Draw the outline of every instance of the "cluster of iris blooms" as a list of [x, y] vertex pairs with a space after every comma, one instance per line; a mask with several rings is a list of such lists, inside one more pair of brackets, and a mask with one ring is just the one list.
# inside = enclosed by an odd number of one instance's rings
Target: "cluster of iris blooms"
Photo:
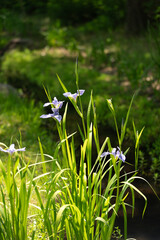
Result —
[[[44, 104], [43, 107], [49, 106], [50, 105], [55, 106], [51, 108], [51, 109], [53, 113], [45, 114], [41, 115], [40, 118], [49, 118], [51, 117], [55, 119], [60, 123], [62, 119], [62, 117], [59, 113], [59, 109], [61, 109], [64, 101], [58, 101], [56, 97], [54, 97], [54, 99], [51, 103], [49, 102]], [[126, 158], [125, 156], [122, 151], [121, 151], [119, 147], [112, 149], [112, 152], [104, 152], [101, 154], [101, 158], [105, 157], [109, 155], [113, 155], [116, 159], [121, 159], [124, 163]], [[71, 92], [67, 92], [63, 94], [66, 97], [72, 98], [75, 102], [77, 101], [77, 97], [83, 95], [83, 93], [86, 91], [84, 90], [77, 90], [77, 93], [72, 94]]]
[[[53, 98], [55, 99], [51, 102], [46, 103], [42, 106], [45, 107], [46, 107], [50, 105], [54, 107], [51, 108], [52, 112], [53, 113], [45, 114], [41, 115], [40, 118], [51, 118], [51, 117], [55, 119], [60, 123], [62, 119], [62, 117], [59, 113], [59, 109], [61, 109], [63, 105], [63, 102], [65, 101], [58, 101], [56, 97]], [[83, 93], [86, 91], [84, 90], [77, 90], [77, 93], [72, 94], [71, 92], [67, 92], [63, 94], [66, 97], [72, 98], [75, 102], [77, 101], [77, 97], [83, 95]]]
[[[51, 111], [52, 109], [52, 113], [46, 114], [41, 115], [40, 118], [44, 119], [49, 118], [53, 118], [57, 120], [60, 123], [62, 119], [62, 117], [59, 113], [59, 110], [62, 108], [63, 104], [64, 101], [58, 101], [56, 97], [55, 96], [52, 102], [48, 102], [43, 105], [43, 107], [46, 107], [50, 105], [52, 106]], [[100, 157], [102, 158], [104, 157], [108, 157], [106, 156], [111, 155], [113, 156], [117, 159], [121, 159], [124, 163], [126, 159], [126, 157], [123, 153], [119, 147], [112, 149], [112, 152], [106, 151], [108, 152], [103, 152]], [[70, 98], [76, 102], [77, 101], [77, 97], [83, 95], [85, 91], [85, 90], [80, 89], [82, 90], [77, 90], [77, 93], [72, 94], [71, 92], [67, 92], [63, 94], [65, 97], [69, 97]], [[25, 146], [24, 148], [16, 149], [14, 144], [11, 144], [9, 148], [5, 149], [4, 149], [0, 147], [0, 151], [6, 152], [10, 154], [11, 155], [15, 152], [21, 151], [25, 151]]]

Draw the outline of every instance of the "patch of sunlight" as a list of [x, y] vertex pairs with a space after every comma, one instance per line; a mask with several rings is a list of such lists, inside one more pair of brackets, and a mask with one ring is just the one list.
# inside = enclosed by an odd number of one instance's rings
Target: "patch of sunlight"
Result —
[[146, 59], [150, 59], [151, 57], [151, 53], [150, 52], [146, 52], [144, 55], [144, 56]]
[[97, 79], [99, 81], [104, 81], [109, 82], [111, 80], [111, 76], [108, 74], [103, 73], [100, 75], [99, 76]]

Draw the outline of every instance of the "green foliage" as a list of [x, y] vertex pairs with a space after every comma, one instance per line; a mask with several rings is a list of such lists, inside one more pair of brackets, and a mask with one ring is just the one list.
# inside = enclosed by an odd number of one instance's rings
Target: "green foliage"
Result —
[[118, 25], [120, 21], [124, 20], [125, 10], [124, 8], [125, 4], [125, 0], [119, 2], [118, 0], [114, 1], [108, 0], [107, 2], [103, 0], [97, 0], [99, 1], [91, 0], [87, 0], [83, 1], [77, 0], [61, 0], [61, 2], [57, 2], [56, 0], [51, 0], [34, 2], [29, 0], [17, 1], [10, 1], [6, 0], [1, 6], [1, 9], [5, 12], [9, 10], [16, 12], [21, 12], [23, 15], [28, 14], [48, 14], [51, 18], [55, 20], [59, 19], [64, 24], [80, 24], [93, 19], [99, 16], [106, 16], [106, 27], [112, 27]]
[[94, 19], [98, 17], [105, 19], [105, 28], [111, 28], [115, 26], [119, 25], [120, 22], [124, 20], [125, 11], [124, 8], [125, 2], [124, 0], [120, 2], [116, 0], [115, 2], [108, 0], [107, 2], [103, 0], [102, 1], [88, 0], [84, 1], [70, 0], [62, 0], [60, 4], [56, 1], [50, 0], [48, 2], [48, 9], [50, 16], [54, 19], [60, 19], [63, 25], [64, 24], [73, 24], [73, 25], [86, 22], [87, 21]]
[[42, 25], [43, 21], [41, 18], [41, 20], [37, 20], [37, 18], [33, 16], [29, 18], [20, 14], [17, 14], [16, 12], [8, 10], [3, 10], [3, 8], [0, 12], [0, 30], [2, 38], [3, 39], [7, 38], [9, 40], [13, 38], [18, 37], [26, 38], [29, 40], [30, 37], [39, 37], [41, 36], [41, 32], [39, 32], [40, 29]]
[[[36, 168], [41, 169], [37, 166], [43, 165], [47, 166], [48, 162], [53, 162], [53, 158], [48, 155], [43, 154], [44, 161], [42, 162], [38, 161], [38, 153], [36, 156], [36, 162], [34, 159], [34, 163], [30, 164], [30, 158], [26, 164], [26, 156], [23, 154], [14, 153], [8, 156], [7, 165], [0, 160], [1, 185], [0, 190], [1, 190], [0, 195], [1, 206], [0, 209], [1, 214], [0, 219], [0, 235], [1, 239], [18, 240], [27, 240], [29, 235], [31, 236], [31, 239], [36, 239], [47, 236], [44, 230], [44, 224], [41, 223], [45, 220], [39, 218], [40, 213], [38, 205], [36, 205], [34, 188], [37, 189], [37, 181], [39, 184], [41, 179], [45, 176], [43, 175], [52, 174], [47, 172], [40, 174], [40, 169], [36, 177]], [[37, 232], [36, 227], [39, 227]], [[34, 219], [32, 225], [32, 219]]]
[[118, 240], [122, 238], [123, 236], [121, 233], [121, 229], [120, 231], [119, 227], [115, 227], [114, 232], [113, 230], [112, 238]]
[[[64, 25], [73, 25], [82, 24], [89, 21], [97, 19], [101, 24], [99, 25], [105, 29], [112, 29], [125, 23], [127, 19], [128, 1], [124, 0], [118, 1], [120, 0], [111, 1], [113, 0], [87, 0], [83, 1], [77, 0], [62, 0], [59, 2], [55, 0], [38, 1], [24, 0], [20, 1], [6, 0], [1, 5], [1, 11], [7, 12], [8, 10], [16, 13], [19, 12], [23, 15], [29, 15], [40, 14], [44, 16], [49, 15], [54, 21], [58, 19]], [[154, 0], [148, 0], [141, 3], [139, 11], [141, 15], [140, 18], [144, 18], [146, 24], [148, 21], [153, 22], [159, 18], [159, 3]], [[135, 11], [138, 9], [134, 9]]]
[[[48, 86], [53, 95], [60, 96], [61, 92], [60, 86], [58, 84], [56, 78], [56, 73], [59, 72], [64, 75], [64, 78], [68, 88], [72, 91], [75, 91], [75, 87], [73, 83], [74, 79], [73, 72], [73, 61], [68, 59], [62, 58], [59, 56], [56, 57], [56, 53], [52, 56], [51, 52], [46, 50], [45, 56], [41, 56], [41, 51], [31, 51], [27, 49], [24, 52], [15, 50], [6, 55], [2, 64], [1, 79], [2, 82], [6, 82], [12, 84], [12, 85], [25, 91], [36, 98], [42, 100], [44, 97], [44, 92], [42, 86], [43, 84]], [[98, 72], [94, 71], [95, 70], [91, 71], [86, 68], [81, 68], [80, 72], [82, 80], [82, 86], [86, 87], [86, 79], [88, 75], [88, 84], [87, 82], [88, 87], [93, 84], [94, 80], [96, 83], [96, 77], [98, 76]], [[37, 93], [37, 88], [39, 90]]]
[[[136, 89], [139, 87], [141, 87], [144, 83], [143, 79], [145, 79], [148, 73], [153, 66], [151, 51], [147, 49], [148, 45], [144, 46], [142, 50], [143, 39], [141, 43], [141, 39], [136, 40], [136, 38], [134, 39], [129, 39], [128, 44], [124, 44], [124, 49], [121, 45], [120, 48], [118, 52], [117, 57], [118, 65], [117, 63], [118, 71], [118, 75], [119, 79], [124, 78], [128, 79], [133, 88]], [[139, 43], [135, 42], [139, 40]]]
[[[29, 101], [23, 98], [13, 95], [6, 96], [2, 94], [0, 94], [0, 102], [2, 103], [0, 109], [1, 109], [0, 122], [1, 123], [0, 128], [0, 132], [1, 138], [4, 141], [9, 143], [9, 141], [8, 136], [12, 137], [12, 140], [17, 141], [21, 135], [21, 137], [25, 145], [30, 151], [29, 155], [33, 153], [34, 152], [38, 151], [38, 147], [37, 147], [39, 132], [41, 132], [41, 138], [42, 142], [47, 142], [48, 147], [47, 148], [48, 154], [52, 148], [54, 143], [52, 142], [51, 141], [52, 137], [48, 138], [49, 134], [44, 126], [42, 126], [40, 119], [41, 112], [39, 108], [40, 108], [41, 104], [35, 105], [34, 101]], [[54, 140], [52, 141], [56, 141], [56, 139]]]
[[5, 169], [4, 165], [0, 159], [1, 179], [2, 182], [1, 187], [1, 192], [0, 197], [2, 205], [0, 210], [1, 214], [0, 221], [1, 221], [0, 228], [0, 235], [1, 239], [15, 239], [19, 240], [23, 239], [27, 239], [27, 221], [29, 205], [31, 195], [32, 187], [32, 180], [29, 183], [27, 187], [27, 173], [28, 167], [26, 164], [24, 167], [23, 162], [19, 157], [11, 158], [9, 155], [7, 165], [7, 172]]

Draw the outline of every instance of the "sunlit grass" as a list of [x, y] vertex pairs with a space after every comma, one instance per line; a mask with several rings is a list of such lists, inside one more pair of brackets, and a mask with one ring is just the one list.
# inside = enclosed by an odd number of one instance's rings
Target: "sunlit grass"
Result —
[[[46, 142], [50, 149], [54, 147], [55, 141], [52, 137], [47, 137], [49, 136], [47, 130], [41, 126], [40, 116], [41, 114], [40, 108], [41, 104], [36, 105], [33, 100], [29, 101], [21, 97], [12, 94], [7, 96], [0, 94], [1, 109], [0, 120], [0, 131], [1, 141], [5, 142], [9, 146], [11, 141], [16, 142], [23, 141], [23, 143], [26, 147], [28, 151], [28, 157], [33, 155], [39, 152], [38, 142], [38, 138], [40, 131], [41, 133], [42, 142]], [[49, 148], [48, 151], [49, 154]]]

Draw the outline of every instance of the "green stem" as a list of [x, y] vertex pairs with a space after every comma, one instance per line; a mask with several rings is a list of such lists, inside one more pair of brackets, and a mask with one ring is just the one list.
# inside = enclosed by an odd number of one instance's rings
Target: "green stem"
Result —
[[119, 146], [121, 150], [121, 142], [119, 132], [117, 123], [115, 113], [114, 115], [114, 120], [117, 134]]
[[12, 161], [10, 156], [9, 156], [12, 166], [12, 177], [13, 191], [13, 196], [11, 193], [11, 198], [12, 206], [11, 204], [12, 210], [12, 216], [13, 230], [14, 237], [16, 237], [15, 232], [15, 190], [14, 175], [14, 162], [12, 158]]
[[[66, 163], [65, 167], [68, 167], [68, 163], [67, 152], [65, 147], [65, 143], [66, 142], [62, 143], [62, 147], [61, 147], [63, 155], [65, 159], [65, 163]], [[65, 138], [65, 134], [63, 134], [62, 130], [59, 124], [57, 122], [57, 128], [60, 140], [61, 141], [63, 141]]]

